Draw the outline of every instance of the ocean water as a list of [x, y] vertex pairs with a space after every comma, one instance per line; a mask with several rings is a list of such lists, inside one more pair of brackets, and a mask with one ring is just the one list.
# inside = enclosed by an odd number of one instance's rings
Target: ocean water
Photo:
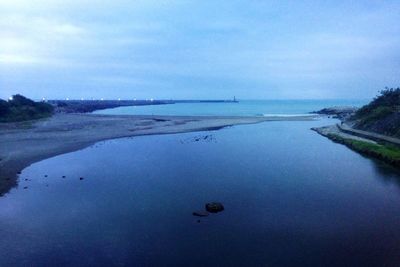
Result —
[[[267, 122], [258, 124], [236, 126], [215, 131], [127, 138], [103, 142], [79, 151], [62, 155], [38, 162], [24, 169], [19, 178], [19, 186], [0, 199], [0, 266], [398, 266], [400, 261], [400, 173], [385, 165], [362, 156], [313, 132], [310, 128], [336, 122], [330, 119], [302, 122]], [[220, 201], [226, 207], [223, 212], [204, 218], [194, 217], [191, 212], [204, 209], [205, 202]]]
[[253, 100], [241, 101], [238, 103], [182, 103], [166, 105], [132, 106], [134, 107], [120, 107], [111, 109], [95, 111], [96, 114], [131, 115], [196, 115], [201, 116], [212, 115], [235, 116], [245, 116], [276, 115], [300, 115], [319, 110], [323, 108], [335, 106], [354, 106], [359, 107], [369, 102], [368, 100], [341, 100], [336, 100]]

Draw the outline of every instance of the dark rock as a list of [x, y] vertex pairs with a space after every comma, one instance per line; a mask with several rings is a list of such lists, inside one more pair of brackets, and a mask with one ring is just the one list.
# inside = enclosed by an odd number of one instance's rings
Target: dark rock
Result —
[[81, 177], [78, 179], [82, 180], [85, 178]]
[[206, 211], [196, 211], [192, 213], [194, 215], [192, 216], [205, 217], [209, 215], [210, 214]]
[[17, 173], [18, 175], [21, 174], [21, 171], [18, 171]]
[[211, 213], [216, 213], [220, 212], [224, 210], [224, 205], [223, 207], [222, 203], [216, 202], [210, 202], [212, 203], [207, 203], [205, 206], [206, 210]]
[[66, 178], [66, 176], [62, 176], [62, 178]]
[[44, 175], [44, 177], [48, 177], [48, 175]]
[[26, 186], [22, 189], [28, 189], [28, 187]]
[[348, 119], [350, 117], [359, 109], [357, 107], [341, 106], [338, 106], [334, 107], [324, 108], [318, 111], [314, 111], [309, 113], [318, 114], [327, 115], [330, 117], [336, 118], [342, 120]]

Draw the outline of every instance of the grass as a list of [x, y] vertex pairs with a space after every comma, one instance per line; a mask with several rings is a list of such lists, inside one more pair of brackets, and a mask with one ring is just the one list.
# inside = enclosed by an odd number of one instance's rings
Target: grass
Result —
[[352, 139], [344, 138], [336, 134], [328, 134], [328, 138], [335, 142], [343, 144], [352, 149], [362, 154], [376, 158], [395, 166], [400, 168], [400, 148], [392, 145], [380, 144], [376, 144]]

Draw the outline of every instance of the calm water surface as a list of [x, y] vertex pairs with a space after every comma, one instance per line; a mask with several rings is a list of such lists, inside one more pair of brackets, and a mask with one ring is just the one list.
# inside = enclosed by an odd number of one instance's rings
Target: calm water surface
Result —
[[[219, 131], [139, 137], [108, 141], [80, 151], [59, 156], [36, 163], [24, 170], [19, 179], [19, 186], [0, 199], [0, 266], [400, 266], [400, 202], [399, 173], [362, 156], [311, 131], [310, 127], [332, 123], [326, 120], [308, 122], [272, 122], [227, 128]], [[193, 211], [202, 209], [208, 201], [221, 201], [225, 206], [225, 211], [199, 220], [191, 215]], [[205, 140], [195, 142], [197, 137], [212, 135]]]

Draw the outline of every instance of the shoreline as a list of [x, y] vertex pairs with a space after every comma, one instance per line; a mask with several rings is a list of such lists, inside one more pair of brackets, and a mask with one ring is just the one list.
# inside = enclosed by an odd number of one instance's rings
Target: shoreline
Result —
[[371, 133], [374, 138], [370, 138], [370, 136], [365, 134], [358, 134], [359, 131], [355, 130], [357, 135], [348, 129], [344, 129], [340, 126], [335, 124], [335, 125], [326, 126], [322, 127], [310, 128], [312, 130], [336, 143], [344, 145], [350, 149], [363, 155], [377, 159], [398, 169], [400, 168], [400, 149], [396, 146], [385, 141], [382, 137], [376, 138], [377, 134]]
[[33, 121], [14, 123], [0, 123], [0, 197], [17, 185], [17, 179], [18, 173], [28, 166], [36, 162], [59, 155], [83, 149], [100, 141], [129, 137], [148, 135], [182, 133], [198, 131], [216, 130], [235, 125], [251, 124], [270, 121], [308, 121], [316, 118], [309, 116], [287, 117], [272, 116], [271, 117], [247, 116], [163, 116], [141, 115], [110, 115], [88, 114], [56, 114], [49, 118]]
[[143, 100], [84, 100], [59, 100], [56, 99], [52, 100], [47, 100], [46, 102], [54, 106], [56, 110], [56, 113], [89, 113], [98, 110], [110, 109], [120, 107], [146, 106], [163, 105], [167, 105], [183, 103], [238, 103], [237, 99], [229, 100], [164, 100], [160, 99]]

